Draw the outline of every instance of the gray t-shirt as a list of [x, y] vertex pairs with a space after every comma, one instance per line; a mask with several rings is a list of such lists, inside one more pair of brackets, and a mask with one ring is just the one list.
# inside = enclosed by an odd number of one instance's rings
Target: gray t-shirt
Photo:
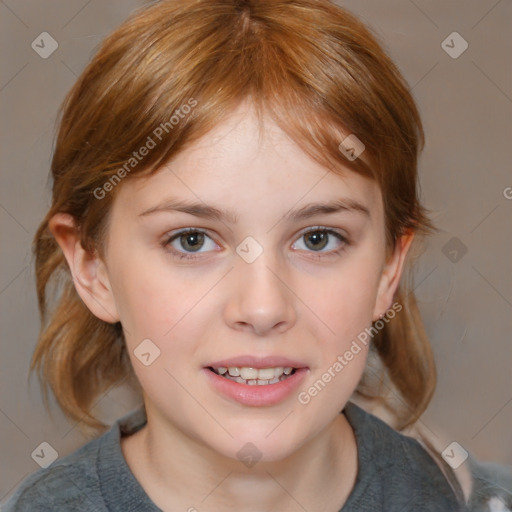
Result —
[[[27, 477], [4, 507], [3, 512], [58, 512], [62, 511], [121, 512], [156, 512], [161, 511], [150, 499], [132, 473], [121, 451], [120, 436], [134, 433], [147, 422], [143, 407], [118, 420], [109, 431], [73, 453], [54, 462], [50, 467], [38, 471]], [[357, 442], [359, 467], [355, 485], [341, 512], [451, 512], [466, 510], [464, 505], [459, 503], [453, 490], [436, 463], [416, 440], [398, 433], [379, 419], [349, 401], [343, 411], [355, 432]]]

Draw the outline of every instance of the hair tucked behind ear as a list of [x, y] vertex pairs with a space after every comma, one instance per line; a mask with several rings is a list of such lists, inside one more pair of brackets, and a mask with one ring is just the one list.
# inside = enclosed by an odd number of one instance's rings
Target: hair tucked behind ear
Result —
[[[52, 164], [52, 206], [35, 237], [36, 273], [42, 327], [32, 366], [51, 388], [66, 414], [91, 426], [100, 426], [91, 411], [92, 404], [111, 386], [127, 381], [136, 384], [119, 325], [106, 324], [93, 316], [78, 297], [67, 265], [47, 226], [50, 218], [58, 212], [70, 214], [76, 221], [85, 250], [100, 252], [112, 202], [124, 181], [154, 171], [225, 118], [244, 98], [252, 101], [259, 115], [268, 115], [308, 153], [334, 173], [342, 174], [341, 166], [377, 182], [383, 196], [387, 250], [391, 251], [401, 236], [410, 231], [416, 232], [415, 242], [434, 229], [420, 200], [416, 161], [424, 140], [419, 113], [403, 77], [366, 27], [351, 14], [325, 0], [166, 0], [152, 3], [133, 15], [106, 40], [65, 99]], [[395, 297], [404, 308], [375, 335], [372, 346], [383, 365], [376, 374], [370, 365], [358, 391], [362, 396], [385, 401], [403, 427], [414, 420], [426, 409], [435, 387], [435, 370], [432, 354], [411, 287], [404, 278]], [[366, 146], [359, 158], [353, 159], [340, 149], [340, 142], [351, 133]], [[141, 164], [127, 166], [135, 152], [151, 139], [154, 145]], [[171, 121], [178, 113], [188, 112], [175, 123]]]

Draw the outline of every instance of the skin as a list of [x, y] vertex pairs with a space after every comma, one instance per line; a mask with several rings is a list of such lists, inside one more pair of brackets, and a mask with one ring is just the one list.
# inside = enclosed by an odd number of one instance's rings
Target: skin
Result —
[[[188, 147], [153, 176], [123, 181], [114, 200], [102, 257], [83, 251], [71, 216], [57, 213], [49, 224], [70, 265], [78, 293], [96, 316], [108, 322], [121, 321], [132, 363], [143, 390], [148, 422], [138, 433], [122, 439], [122, 450], [129, 466], [151, 499], [163, 510], [193, 510], [293, 511], [304, 510], [339, 511], [353, 488], [357, 472], [357, 449], [353, 430], [341, 411], [355, 389], [365, 368], [367, 352], [365, 346], [307, 406], [298, 402], [297, 393], [308, 389], [346, 351], [358, 334], [391, 307], [413, 234], [402, 236], [393, 254], [386, 260], [383, 201], [379, 187], [373, 182], [341, 166], [342, 178], [311, 159], [268, 118], [262, 135], [249, 104], [242, 104], [209, 134]], [[244, 406], [219, 394], [206, 380], [202, 368], [217, 360], [246, 354], [263, 357], [276, 355], [298, 360], [310, 369], [303, 383], [290, 397], [274, 406]], [[146, 212], [163, 204], [171, 198], [194, 201], [233, 211], [239, 222], [198, 217], [189, 213], [166, 211]], [[318, 214], [306, 219], [288, 220], [284, 217], [291, 209], [341, 198], [355, 200], [367, 207], [369, 215], [350, 210]], [[187, 227], [200, 229], [206, 233], [200, 252], [192, 252], [185, 236], [165, 245], [171, 236]], [[135, 348], [147, 337], [160, 349], [160, 356], [147, 367], [134, 356]], [[237, 254], [236, 247], [249, 235], [264, 249], [254, 262], [248, 263]], [[249, 441], [262, 453], [262, 459], [249, 469], [237, 459], [237, 452]], [[348, 245], [330, 234], [325, 246], [303, 232], [317, 229], [331, 229], [348, 238]], [[172, 255], [181, 253], [194, 255], [198, 258], [188, 261]]]

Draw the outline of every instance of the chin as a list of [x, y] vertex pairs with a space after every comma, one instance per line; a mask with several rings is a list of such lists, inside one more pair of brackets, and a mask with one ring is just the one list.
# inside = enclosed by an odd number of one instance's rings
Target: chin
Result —
[[307, 439], [306, 432], [294, 432], [290, 425], [279, 425], [282, 419], [262, 422], [257, 426], [252, 422], [236, 429], [226, 425], [227, 430], [235, 437], [229, 439], [227, 435], [225, 441], [220, 444], [210, 444], [211, 448], [224, 457], [240, 461], [251, 467], [257, 462], [276, 462], [284, 460], [297, 452]]

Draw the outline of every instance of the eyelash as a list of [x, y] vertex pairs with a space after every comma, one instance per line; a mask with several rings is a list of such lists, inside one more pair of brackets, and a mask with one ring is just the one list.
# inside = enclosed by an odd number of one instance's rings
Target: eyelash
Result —
[[[321, 232], [332, 235], [338, 239], [343, 245], [338, 249], [323, 253], [324, 252], [308, 251], [314, 259], [324, 259], [338, 256], [340, 254], [345, 251], [350, 244], [349, 240], [342, 234], [332, 229], [320, 226], [319, 225], [302, 232], [297, 240], [310, 233]], [[201, 258], [200, 253], [196, 254], [178, 251], [172, 248], [170, 244], [178, 238], [189, 233], [200, 233], [205, 235], [209, 238], [213, 240], [205, 231], [195, 228], [187, 228], [169, 236], [162, 242], [162, 246], [169, 251], [172, 257], [181, 260], [193, 261]]]

